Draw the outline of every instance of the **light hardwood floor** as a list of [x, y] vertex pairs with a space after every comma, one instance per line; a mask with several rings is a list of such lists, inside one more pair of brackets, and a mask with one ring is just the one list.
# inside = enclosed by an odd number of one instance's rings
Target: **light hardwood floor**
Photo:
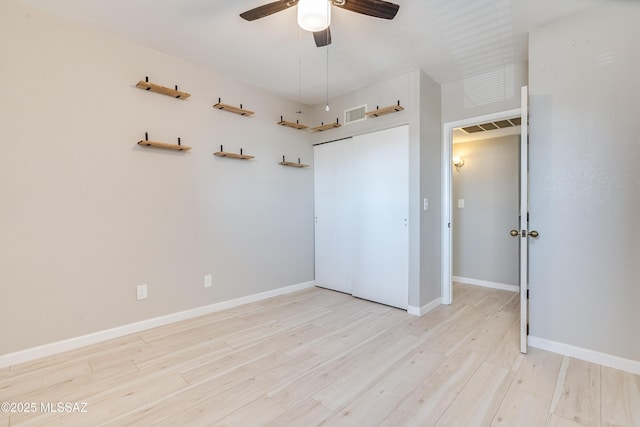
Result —
[[[640, 426], [640, 377], [631, 374], [532, 348], [526, 357], [519, 353], [518, 295], [514, 293], [458, 284], [454, 285], [455, 305], [441, 306], [422, 317], [409, 316], [406, 312], [319, 288], [286, 295], [151, 330], [5, 369], [0, 369], [0, 402], [37, 403], [37, 413], [0, 413], [0, 427], [57, 425], [164, 426], [392, 426]], [[86, 413], [42, 412], [41, 402], [86, 402]]]

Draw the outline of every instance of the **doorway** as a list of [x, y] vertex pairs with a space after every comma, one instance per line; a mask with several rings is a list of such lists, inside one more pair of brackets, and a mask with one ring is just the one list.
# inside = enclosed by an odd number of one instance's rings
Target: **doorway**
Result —
[[513, 118], [455, 129], [453, 134], [452, 211], [452, 278], [454, 282], [514, 292], [519, 292], [519, 249], [517, 241], [508, 232], [519, 227], [519, 157], [520, 117]]
[[442, 168], [443, 172], [442, 205], [442, 216], [445, 223], [443, 228], [442, 245], [443, 262], [442, 269], [442, 300], [443, 304], [451, 304], [453, 301], [452, 284], [453, 272], [453, 255], [452, 251], [453, 247], [452, 221], [453, 199], [453, 185], [452, 180], [454, 167], [453, 164], [453, 137], [455, 129], [475, 126], [482, 123], [496, 122], [514, 117], [521, 116], [521, 109], [514, 109], [498, 113], [452, 122], [445, 123], [443, 131], [443, 151]]
[[442, 303], [447, 304], [453, 303], [452, 270], [452, 205], [453, 133], [454, 129], [481, 124], [487, 122], [495, 122], [519, 116], [521, 117], [521, 129], [519, 161], [520, 165], [519, 182], [520, 193], [519, 228], [507, 232], [513, 237], [519, 239], [519, 264], [520, 322], [520, 345], [522, 354], [527, 352], [528, 318], [528, 236], [537, 237], [537, 232], [528, 231], [528, 106], [528, 89], [525, 85], [521, 91], [521, 108], [444, 124], [443, 128], [442, 165], [442, 216], [444, 221], [442, 229]]

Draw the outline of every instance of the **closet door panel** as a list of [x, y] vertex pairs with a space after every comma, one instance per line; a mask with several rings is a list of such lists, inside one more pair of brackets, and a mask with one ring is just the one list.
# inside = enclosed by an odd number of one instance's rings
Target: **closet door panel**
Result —
[[408, 305], [408, 183], [408, 126], [402, 126], [361, 136], [353, 137], [353, 213], [352, 236], [353, 245], [352, 272], [352, 292], [354, 296], [406, 309]]
[[318, 286], [348, 293], [352, 293], [352, 257], [352, 230], [352, 139], [341, 141], [319, 145], [314, 148], [315, 226], [315, 278]]

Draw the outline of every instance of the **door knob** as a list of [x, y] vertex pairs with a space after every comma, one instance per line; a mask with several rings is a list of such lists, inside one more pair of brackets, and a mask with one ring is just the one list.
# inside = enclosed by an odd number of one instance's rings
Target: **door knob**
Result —
[[535, 230], [528, 232], [528, 235], [533, 238], [537, 238], [539, 235], [539, 233]]
[[513, 230], [510, 231], [510, 235], [513, 237], [518, 237], [520, 234], [518, 230], [513, 229]]

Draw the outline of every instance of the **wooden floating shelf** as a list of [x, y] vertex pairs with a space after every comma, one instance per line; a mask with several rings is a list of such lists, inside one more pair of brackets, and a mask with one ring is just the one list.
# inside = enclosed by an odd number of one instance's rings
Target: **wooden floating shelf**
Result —
[[139, 81], [136, 85], [138, 88], [153, 92], [162, 94], [176, 98], [181, 99], [185, 99], [191, 96], [189, 93], [184, 92], [174, 89], [151, 83], [149, 83], [147, 77], [147, 81]]
[[179, 151], [188, 151], [193, 147], [176, 144], [171, 144], [162, 142], [158, 142], [146, 140], [141, 140], [136, 144], [143, 146], [160, 148], [165, 149], [169, 149]]
[[227, 152], [222, 151], [214, 153], [214, 156], [222, 157], [226, 157], [238, 159], [247, 160], [255, 158], [255, 156]]
[[338, 123], [335, 122], [323, 125], [309, 129], [312, 132], [319, 132], [324, 131], [335, 128], [341, 127], [342, 125]]
[[309, 165], [294, 162], [282, 161], [278, 163], [280, 164], [280, 165], [292, 167], [299, 168], [309, 167]]
[[219, 102], [212, 106], [217, 109], [226, 111], [245, 116], [251, 116], [255, 114], [253, 111], [251, 111], [241, 108], [242, 106], [240, 108]]
[[405, 110], [403, 109], [405, 108], [398, 104], [397, 105], [393, 105], [379, 109], [374, 110], [369, 112], [364, 113], [368, 117], [376, 117], [388, 114], [397, 112]]
[[297, 129], [302, 130], [308, 129], [308, 126], [301, 124], [296, 122], [296, 123], [283, 120], [280, 121], [276, 123], [279, 125], [289, 127]]

